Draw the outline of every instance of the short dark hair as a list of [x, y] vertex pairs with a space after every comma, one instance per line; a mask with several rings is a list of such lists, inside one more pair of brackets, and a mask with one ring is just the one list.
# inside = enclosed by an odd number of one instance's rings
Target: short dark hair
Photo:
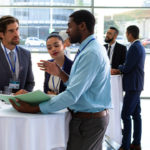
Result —
[[109, 29], [115, 30], [116, 34], [118, 35], [119, 34], [119, 30], [115, 27], [111, 26]]
[[51, 38], [57, 38], [61, 41], [62, 41], [63, 44], [64, 42], [64, 41], [61, 36], [57, 33], [56, 32], [52, 32], [47, 38], [46, 41]]
[[69, 17], [72, 17], [74, 22], [78, 25], [82, 22], [85, 22], [86, 25], [88, 30], [90, 33], [94, 33], [95, 19], [94, 15], [90, 12], [86, 10], [78, 10], [80, 11], [76, 11], [72, 13]]
[[8, 25], [12, 23], [17, 22], [19, 25], [19, 20], [16, 18], [12, 16], [8, 15], [4, 16], [3, 15], [0, 19], [0, 32], [5, 33], [7, 28], [7, 24]]
[[139, 39], [139, 28], [135, 25], [131, 25], [127, 27], [127, 33], [133, 35], [131, 36], [135, 39]]

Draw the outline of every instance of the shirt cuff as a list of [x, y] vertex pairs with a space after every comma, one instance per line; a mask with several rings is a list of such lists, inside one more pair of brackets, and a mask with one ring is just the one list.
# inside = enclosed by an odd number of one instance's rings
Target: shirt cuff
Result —
[[64, 81], [64, 86], [65, 84], [66, 88], [69, 83], [69, 81], [68, 79], [65, 83]]

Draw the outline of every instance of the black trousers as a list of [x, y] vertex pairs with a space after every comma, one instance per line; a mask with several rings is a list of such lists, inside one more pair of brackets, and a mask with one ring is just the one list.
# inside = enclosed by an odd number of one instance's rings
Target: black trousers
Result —
[[123, 132], [122, 146], [126, 149], [128, 149], [130, 148], [131, 140], [132, 122], [133, 119], [133, 144], [137, 145], [141, 144], [142, 125], [141, 114], [140, 97], [141, 91], [127, 91], [125, 94], [124, 99], [122, 111], [122, 115], [121, 115], [123, 122], [124, 127]]
[[99, 118], [89, 118], [91, 119], [83, 118], [77, 118], [73, 117], [70, 122], [69, 129], [69, 138], [67, 146], [67, 150], [102, 150], [102, 147], [103, 139], [106, 129], [108, 125], [109, 119], [109, 115], [107, 114], [106, 116]]

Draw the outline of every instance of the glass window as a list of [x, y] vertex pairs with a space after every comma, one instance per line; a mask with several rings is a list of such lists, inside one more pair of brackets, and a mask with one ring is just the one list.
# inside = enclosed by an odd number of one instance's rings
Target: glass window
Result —
[[5, 1], [0, 1], [0, 5], [25, 5], [23, 4], [28, 5], [33, 5], [31, 6], [38, 5], [53, 6], [91, 6], [91, 0], [3, 0]]
[[[97, 21], [96, 28], [96, 32], [97, 36], [101, 41], [102, 43], [104, 40], [105, 34], [107, 30], [110, 26], [114, 26], [118, 28], [119, 29], [119, 33], [118, 40], [119, 40], [126, 45], [128, 44], [127, 40], [125, 40], [126, 27], [133, 24], [138, 26], [140, 29], [140, 39], [143, 40], [143, 45], [148, 47], [150, 44], [150, 43], [145, 40], [150, 38], [150, 18], [149, 13], [150, 15], [150, 10], [148, 9], [114, 9], [108, 8], [106, 9], [95, 9], [95, 14]], [[123, 42], [123, 39], [125, 41]]]
[[22, 38], [22, 39], [26, 39], [27, 37], [31, 37], [31, 36], [40, 38], [41, 39], [45, 40], [46, 38], [49, 34], [50, 33], [56, 31], [54, 32], [59, 32], [60, 30], [64, 30], [67, 28], [67, 24], [69, 16], [74, 10], [72, 9], [46, 8], [6, 8], [1, 8], [1, 12], [0, 16], [5, 15], [11, 14], [12, 15], [19, 19], [20, 25], [20, 34]]
[[[0, 17], [4, 15], [12, 15], [19, 19], [20, 25], [20, 45], [24, 47], [32, 52], [36, 52], [40, 54], [33, 53], [33, 64], [35, 63], [34, 68], [36, 67], [37, 59], [35, 56], [39, 56], [51, 57], [47, 54], [42, 54], [39, 52], [47, 52], [46, 47], [46, 39], [50, 32], [58, 32], [62, 30], [66, 30], [68, 21], [69, 15], [73, 12], [80, 9], [87, 9], [94, 13], [96, 20], [96, 24], [95, 33], [99, 41], [104, 44], [105, 33], [110, 26], [114, 26], [119, 29], [119, 33], [117, 41], [127, 46], [130, 44], [127, 41], [125, 33], [127, 26], [133, 24], [139, 26], [140, 30], [140, 38], [142, 43], [145, 48], [147, 55], [146, 54], [145, 71], [145, 81], [149, 81], [150, 71], [149, 72], [150, 56], [150, 14], [150, 0], [128, 0], [124, 1], [116, 0], [107, 0], [103, 1], [99, 0], [5, 0], [0, 2]], [[148, 83], [150, 82], [145, 82], [145, 88], [141, 95], [148, 96]], [[72, 53], [76, 52], [77, 46], [72, 45], [70, 49]], [[71, 58], [72, 60], [75, 54], [71, 54]], [[6, 5], [8, 7], [3, 7]], [[31, 7], [24, 7], [29, 6]], [[94, 6], [91, 5], [94, 4]]]
[[126, 1], [118, 0], [112, 0], [114, 1], [110, 0], [103, 0], [105, 1], [98, 0], [94, 0], [94, 4], [96, 7], [99, 6], [109, 7], [107, 6], [112, 7], [146, 7], [150, 6], [150, 1], [148, 0], [124, 0]]

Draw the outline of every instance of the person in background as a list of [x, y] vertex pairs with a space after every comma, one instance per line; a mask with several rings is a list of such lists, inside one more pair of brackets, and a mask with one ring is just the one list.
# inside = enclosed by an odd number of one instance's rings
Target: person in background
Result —
[[70, 48], [69, 48], [71, 45], [68, 35], [65, 30], [63, 30], [59, 32], [59, 34], [62, 38], [64, 42], [65, 54], [69, 59], [70, 57]]
[[[47, 38], [46, 43], [48, 52], [53, 59], [48, 61], [54, 62], [60, 67], [68, 74], [70, 74], [71, 67], [73, 62], [66, 56], [64, 54], [64, 42], [60, 35], [59, 35], [55, 33], [51, 33]], [[45, 93], [50, 94], [57, 94], [65, 90], [66, 86], [65, 86], [60, 78], [56, 76], [50, 75], [49, 73], [45, 72], [44, 90]]]
[[107, 51], [108, 56], [110, 61], [111, 68], [116, 69], [119, 67], [117, 66], [124, 64], [127, 50], [126, 48], [127, 47], [117, 42], [116, 40], [119, 33], [118, 29], [114, 27], [110, 27], [107, 32], [106, 34], [105, 41], [105, 42], [109, 44], [106, 44], [104, 45]]
[[76, 56], [73, 64], [71, 69], [70, 76], [63, 71], [55, 62], [51, 62], [42, 60], [38, 65], [41, 69], [51, 74], [56, 75], [68, 86], [65, 91], [52, 98], [48, 101], [39, 104], [34, 106], [29, 104], [22, 101], [16, 100], [20, 104], [19, 108], [14, 101], [10, 100], [14, 108], [21, 112], [36, 113], [40, 111], [43, 113], [51, 113], [65, 108], [69, 108], [72, 115], [69, 127], [69, 138], [67, 146], [67, 150], [102, 150], [103, 139], [109, 120], [109, 114], [108, 109], [112, 108], [111, 103], [110, 78], [110, 67], [108, 58], [106, 52], [105, 48], [99, 44], [98, 40], [94, 37], [95, 17], [89, 11], [85, 10], [80, 10], [72, 13], [69, 18], [67, 31], [71, 43], [80, 43], [79, 50]]
[[[130, 46], [128, 51], [127, 52], [126, 60], [124, 65], [120, 65], [117, 69], [119, 70], [115, 69], [112, 70], [114, 74], [120, 73], [123, 74], [123, 88], [125, 92], [121, 117], [122, 117], [124, 127], [123, 129], [123, 133], [122, 144], [119, 150], [141, 150], [141, 139], [142, 129], [141, 112], [140, 99], [141, 91], [143, 90], [144, 82], [144, 74], [145, 54], [145, 50], [141, 43], [139, 39], [139, 29], [136, 25], [132, 25], [127, 27], [126, 36], [129, 42], [131, 42], [131, 46]], [[133, 140], [131, 143], [131, 135], [132, 129], [131, 131], [132, 125], [132, 121], [133, 121]], [[132, 116], [132, 120], [131, 119]]]
[[18, 47], [19, 41], [19, 20], [12, 16], [7, 15], [9, 16], [4, 16], [0, 18], [0, 41], [1, 39], [0, 46], [0, 89], [1, 91], [5, 91], [6, 89], [4, 88], [9, 87], [7, 88], [12, 89], [13, 94], [14, 93], [21, 89], [24, 89], [28, 91], [32, 91], [35, 83], [34, 84], [34, 79], [32, 69], [31, 56], [30, 52], [23, 48], [19, 46]]

